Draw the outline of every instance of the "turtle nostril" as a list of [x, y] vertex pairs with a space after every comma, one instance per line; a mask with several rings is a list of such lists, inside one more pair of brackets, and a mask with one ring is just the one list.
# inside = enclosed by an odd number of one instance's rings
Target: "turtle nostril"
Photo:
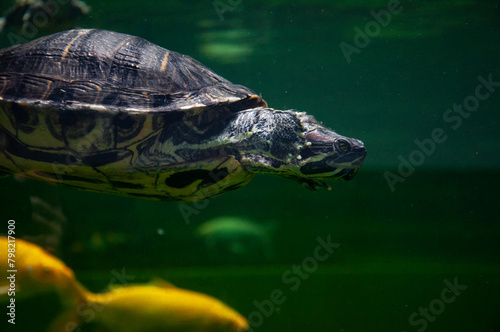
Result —
[[350, 151], [351, 150], [351, 146], [349, 142], [343, 139], [337, 139], [334, 143], [334, 149], [338, 150], [340, 152], [345, 153]]

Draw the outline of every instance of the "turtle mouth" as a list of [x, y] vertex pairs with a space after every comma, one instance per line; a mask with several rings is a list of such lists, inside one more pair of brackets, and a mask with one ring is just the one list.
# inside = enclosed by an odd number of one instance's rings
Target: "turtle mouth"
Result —
[[305, 164], [300, 167], [300, 171], [303, 175], [307, 176], [321, 178], [319, 177], [328, 178], [344, 178], [348, 180], [352, 179], [362, 164], [366, 155], [366, 151], [364, 149], [361, 151], [344, 155], [333, 155], [322, 160], [305, 162]]
[[317, 191], [319, 187], [320, 188], [324, 188], [328, 190], [331, 190], [331, 187], [327, 185], [325, 181], [322, 181], [310, 179], [301, 179], [299, 182], [306, 188], [312, 191]]
[[326, 183], [326, 181], [331, 180], [343, 179], [348, 182], [354, 178], [362, 164], [366, 155], [366, 150], [362, 142], [358, 140], [352, 140], [357, 143], [358, 143], [345, 153], [336, 153], [322, 160], [307, 162], [300, 168], [300, 172], [304, 175], [299, 181], [307, 188], [314, 191], [321, 187], [330, 190], [330, 188]]
[[345, 174], [344, 174], [339, 177], [342, 177], [345, 181], [349, 181], [352, 180], [357, 173], [359, 169], [359, 166], [358, 168], [348, 169], [343, 170], [343, 173], [345, 170]]

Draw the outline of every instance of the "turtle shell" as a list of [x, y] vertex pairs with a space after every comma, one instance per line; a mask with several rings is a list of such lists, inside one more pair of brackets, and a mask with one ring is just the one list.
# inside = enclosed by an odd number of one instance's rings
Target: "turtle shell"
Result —
[[44, 37], [28, 43], [5, 49], [0, 52], [0, 100], [21, 101], [46, 104], [56, 107], [85, 107], [105, 110], [160, 111], [182, 111], [227, 105], [233, 110], [238, 110], [266, 105], [264, 101], [251, 90], [243, 86], [233, 84], [215, 73], [191, 57], [165, 49], [139, 37], [104, 30], [88, 29], [67, 31]]

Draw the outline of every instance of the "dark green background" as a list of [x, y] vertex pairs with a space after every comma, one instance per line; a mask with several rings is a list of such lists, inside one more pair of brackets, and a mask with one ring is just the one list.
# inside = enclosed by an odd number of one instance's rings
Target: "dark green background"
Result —
[[[193, 56], [229, 80], [247, 86], [261, 94], [272, 108], [304, 110], [341, 134], [363, 140], [368, 151], [365, 163], [353, 181], [332, 183], [332, 190], [312, 193], [289, 180], [261, 174], [245, 187], [210, 201], [186, 222], [177, 203], [128, 199], [9, 179], [0, 179], [1, 216], [5, 221], [14, 218], [20, 231], [32, 234], [30, 196], [36, 196], [62, 208], [68, 220], [64, 226], [60, 256], [75, 272], [79, 280], [95, 292], [104, 289], [113, 276], [112, 271], [124, 269], [142, 283], [157, 275], [179, 286], [208, 293], [224, 300], [246, 316], [256, 310], [254, 301], [263, 302], [275, 288], [282, 290], [287, 299], [254, 331], [417, 331], [420, 326], [409, 325], [409, 316], [440, 296], [446, 278], [468, 287], [427, 326], [426, 331], [498, 331], [499, 291], [499, 169], [500, 86], [455, 130], [442, 119], [446, 110], [474, 93], [480, 75], [500, 82], [500, 9], [497, 1], [401, 1], [402, 11], [347, 62], [339, 46], [342, 42], [354, 44], [356, 26], [362, 30], [373, 18], [370, 12], [386, 9], [388, 1], [241, 1], [234, 10], [225, 12], [221, 21], [212, 1], [87, 1], [93, 12], [77, 23], [81, 27], [102, 28], [138, 35], [167, 48]], [[273, 242], [277, 254], [275, 260], [264, 264], [213, 266], [193, 233], [196, 226], [214, 217], [229, 215], [245, 216], [259, 223], [277, 222], [278, 228]], [[441, 128], [448, 137], [392, 192], [384, 176], [386, 171], [397, 175], [400, 158], [408, 159], [417, 148], [414, 141], [428, 139], [435, 128]], [[341, 246], [293, 291], [281, 275], [313, 254], [318, 237], [330, 237]], [[19, 311], [18, 320], [30, 328], [47, 315]], [[4, 47], [9, 45], [5, 35], [0, 37]], [[39, 304], [27, 301], [27, 308]]]

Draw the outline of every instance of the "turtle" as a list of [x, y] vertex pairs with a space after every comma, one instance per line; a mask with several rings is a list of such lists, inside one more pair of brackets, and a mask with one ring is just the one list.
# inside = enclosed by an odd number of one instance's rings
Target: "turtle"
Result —
[[269, 107], [262, 97], [246, 87], [231, 83], [191, 57], [158, 46], [140, 37], [99, 29], [73, 29], [0, 50], [0, 174], [16, 175], [92, 191], [158, 200], [193, 202], [214, 197], [245, 185], [258, 173], [274, 173], [297, 181], [313, 191], [321, 187], [330, 188], [325, 181], [337, 179], [351, 180], [361, 165], [367, 153], [361, 140], [343, 136], [324, 126], [312, 116], [295, 110], [276, 110]]

